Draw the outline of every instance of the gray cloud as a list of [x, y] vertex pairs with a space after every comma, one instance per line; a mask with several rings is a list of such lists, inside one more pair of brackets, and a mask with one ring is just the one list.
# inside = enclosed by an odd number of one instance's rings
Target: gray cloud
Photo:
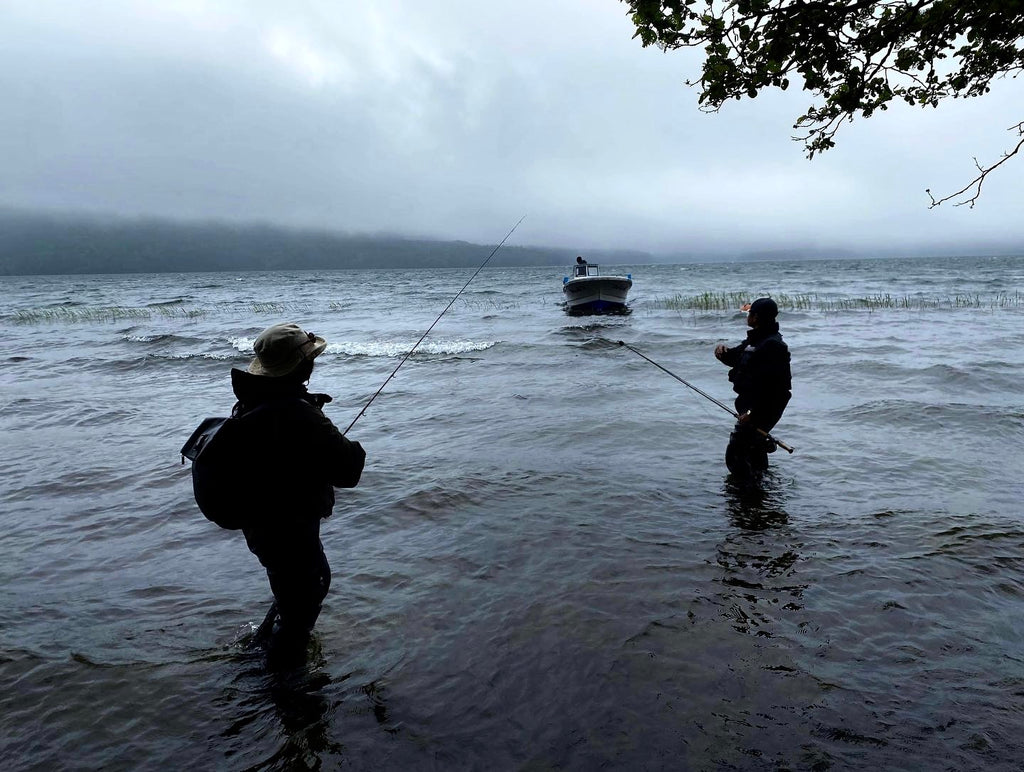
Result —
[[5, 42], [0, 51], [0, 206], [265, 222], [364, 232], [381, 231], [494, 242], [524, 213], [517, 243], [695, 252], [808, 244], [828, 248], [905, 248], [915, 244], [1024, 242], [1018, 163], [991, 177], [979, 207], [928, 209], [924, 188], [950, 193], [972, 177], [972, 156], [994, 161], [1013, 139], [1004, 130], [1022, 119], [1019, 81], [1002, 81], [989, 97], [926, 110], [899, 109], [844, 128], [837, 148], [809, 163], [790, 137], [792, 122], [811, 101], [799, 91], [730, 104], [719, 115], [703, 115], [682, 80], [698, 72], [695, 54], [641, 49], [620, 2], [584, 0], [498, 2], [384, 0], [380, 2], [224, 3], [120, 1], [100, 4], [14, 2], [0, 6]]

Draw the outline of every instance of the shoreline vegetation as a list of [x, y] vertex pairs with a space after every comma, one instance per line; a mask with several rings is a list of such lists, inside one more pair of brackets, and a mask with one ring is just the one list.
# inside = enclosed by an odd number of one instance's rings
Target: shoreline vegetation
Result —
[[[773, 295], [781, 311], [800, 312], [880, 311], [885, 310], [908, 311], [937, 310], [1000, 310], [1024, 308], [1024, 293], [999, 291], [988, 295], [974, 294], [959, 294], [949, 297], [916, 297], [885, 294], [850, 298], [803, 294], [795, 295], [781, 294]], [[158, 305], [141, 307], [119, 306], [102, 306], [92, 307], [75, 304], [38, 308], [23, 309], [4, 315], [0, 319], [15, 324], [87, 323], [92, 322], [161, 319], [195, 319], [216, 315], [216, 309], [197, 308], [179, 303], [163, 303]], [[705, 292], [694, 295], [677, 294], [669, 298], [656, 298], [644, 303], [649, 309], [702, 312], [740, 311], [741, 306], [760, 293]], [[260, 302], [250, 304], [249, 310], [253, 315], [273, 317], [295, 308], [285, 303]], [[482, 301], [462, 301], [479, 306]], [[338, 310], [333, 303], [329, 310]]]

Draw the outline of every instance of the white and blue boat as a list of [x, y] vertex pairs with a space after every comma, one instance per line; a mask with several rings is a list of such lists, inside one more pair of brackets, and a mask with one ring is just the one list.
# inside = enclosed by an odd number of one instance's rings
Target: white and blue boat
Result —
[[566, 311], [573, 314], [618, 313], [628, 312], [627, 295], [632, 285], [632, 274], [620, 275], [600, 275], [599, 264], [582, 262], [573, 266], [573, 275], [563, 277], [563, 291]]

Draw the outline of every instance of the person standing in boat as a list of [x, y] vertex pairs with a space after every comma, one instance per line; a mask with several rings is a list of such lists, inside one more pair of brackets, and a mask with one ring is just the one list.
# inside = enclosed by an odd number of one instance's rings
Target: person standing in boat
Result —
[[251, 479], [243, 481], [258, 493], [242, 528], [248, 547], [265, 569], [276, 602], [264, 623], [270, 635], [270, 654], [290, 658], [302, 655], [330, 585], [330, 570], [319, 535], [320, 521], [331, 515], [335, 499], [334, 487], [355, 487], [359, 481], [366, 457], [362, 446], [344, 436], [321, 409], [331, 396], [308, 393], [306, 385], [312, 374], [315, 360], [326, 348], [326, 341], [292, 323], [272, 325], [258, 336], [253, 347], [256, 356], [245, 371], [236, 368], [231, 371], [232, 388], [238, 400], [231, 414], [237, 417], [247, 416], [251, 440], [245, 456], [252, 459]]
[[768, 468], [767, 454], [775, 451], [776, 444], [760, 432], [768, 433], [779, 421], [791, 397], [790, 352], [780, 333], [777, 320], [778, 306], [774, 300], [766, 297], [755, 300], [747, 309], [747, 325], [751, 328], [744, 341], [732, 348], [720, 343], [714, 350], [716, 358], [731, 368], [728, 376], [737, 395], [734, 403], [738, 417], [726, 451], [726, 463], [731, 473], [744, 480], [755, 478]]
[[588, 275], [588, 262], [581, 256], [577, 256], [576, 261], [575, 275], [578, 277], [583, 275], [584, 277]]

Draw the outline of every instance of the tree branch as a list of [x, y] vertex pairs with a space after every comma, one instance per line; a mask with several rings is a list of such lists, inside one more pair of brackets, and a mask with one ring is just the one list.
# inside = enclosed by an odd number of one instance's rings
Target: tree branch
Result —
[[1003, 154], [1001, 159], [988, 167], [982, 167], [978, 162], [976, 157], [973, 159], [979, 174], [962, 189], [939, 199], [935, 199], [929, 188], [925, 191], [931, 200], [930, 209], [935, 208], [946, 202], [965, 194], [974, 189], [971, 197], [952, 205], [957, 206], [967, 205], [972, 209], [980, 197], [983, 184], [989, 174], [1019, 152], [1024, 145], [1024, 121], [1014, 126], [1009, 128], [1008, 131], [1016, 131], [1021, 138], [1013, 149]]

